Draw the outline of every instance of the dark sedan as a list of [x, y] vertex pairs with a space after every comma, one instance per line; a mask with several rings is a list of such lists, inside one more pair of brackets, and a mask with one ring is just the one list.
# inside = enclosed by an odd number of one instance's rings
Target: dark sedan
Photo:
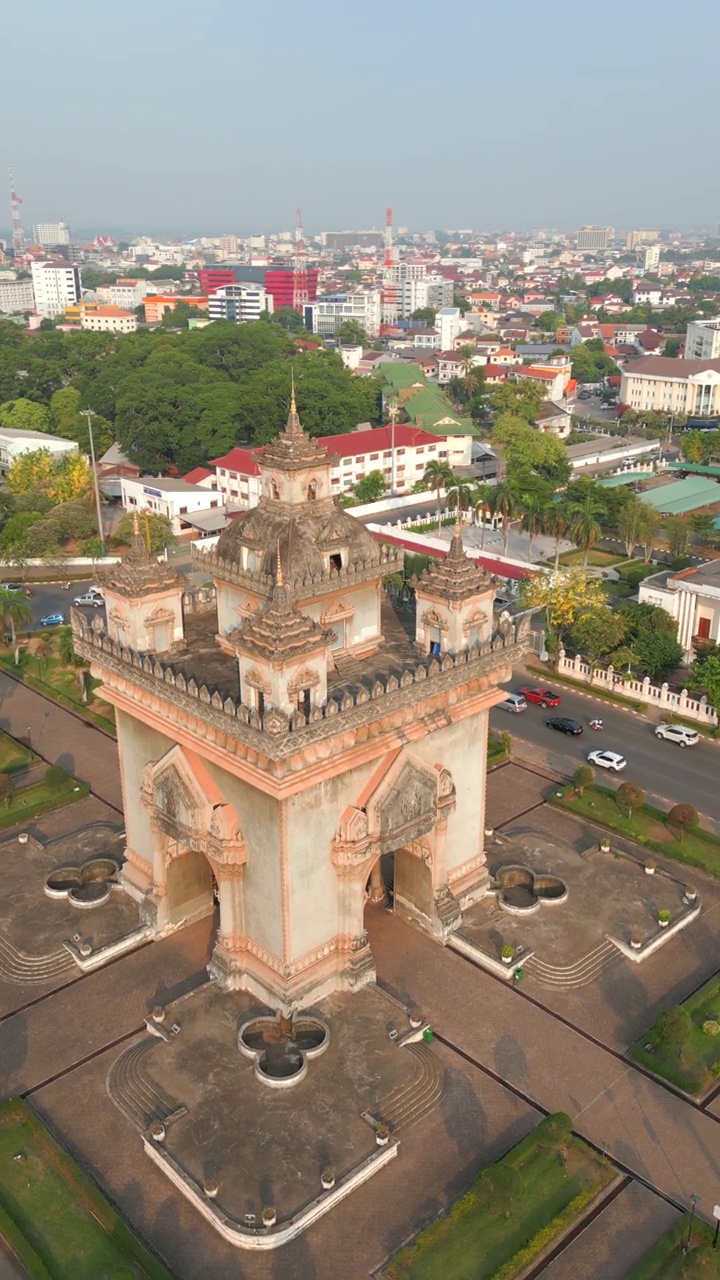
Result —
[[568, 735], [576, 736], [582, 734], [583, 730], [583, 726], [577, 721], [571, 718], [565, 717], [553, 717], [546, 720], [546, 725], [553, 729]]

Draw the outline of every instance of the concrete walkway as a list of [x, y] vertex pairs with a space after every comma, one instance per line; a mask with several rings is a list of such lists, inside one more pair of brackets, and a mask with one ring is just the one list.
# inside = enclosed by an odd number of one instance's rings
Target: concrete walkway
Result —
[[661, 1193], [686, 1206], [691, 1192], [701, 1197], [697, 1212], [709, 1219], [720, 1196], [720, 1123], [674, 1095], [558, 1019], [548, 1010], [535, 1006], [518, 991], [488, 975], [386, 912], [366, 913], [379, 979], [404, 999], [416, 1002], [439, 1034], [547, 1110], [568, 1112], [577, 1130]]
[[117, 747], [114, 740], [90, 724], [0, 671], [0, 728], [24, 743], [30, 742], [33, 749], [49, 763], [61, 765], [66, 771], [87, 784], [99, 798], [118, 809], [123, 809]]

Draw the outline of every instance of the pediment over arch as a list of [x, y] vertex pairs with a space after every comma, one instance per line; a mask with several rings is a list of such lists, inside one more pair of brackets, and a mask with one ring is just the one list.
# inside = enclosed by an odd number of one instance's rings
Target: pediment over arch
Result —
[[203, 851], [211, 860], [222, 864], [239, 863], [246, 861], [245, 844], [234, 807], [227, 802], [200, 758], [176, 744], [164, 757], [145, 766], [141, 788], [141, 799], [156, 826], [174, 841], [178, 854], [183, 848]]

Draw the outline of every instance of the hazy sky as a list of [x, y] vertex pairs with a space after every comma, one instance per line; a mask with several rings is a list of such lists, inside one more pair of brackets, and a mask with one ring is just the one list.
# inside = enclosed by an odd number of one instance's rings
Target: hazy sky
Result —
[[[393, 205], [396, 223], [418, 228], [555, 226], [571, 230], [584, 222], [631, 226], [713, 226], [720, 217], [720, 170], [717, 159], [720, 11], [718, 0], [656, 0], [653, 5], [623, 2], [539, 4], [534, 0], [363, 0], [122, 0], [28, 0], [4, 7], [0, 49], [1, 165], [13, 164], [26, 224], [66, 217], [72, 228], [212, 234], [290, 228], [298, 204], [309, 230], [383, 225], [385, 205]], [[0, 201], [0, 226], [9, 224], [6, 199]]]

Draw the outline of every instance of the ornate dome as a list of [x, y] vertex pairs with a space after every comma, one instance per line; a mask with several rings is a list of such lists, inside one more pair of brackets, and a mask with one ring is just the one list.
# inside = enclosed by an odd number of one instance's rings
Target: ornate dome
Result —
[[284, 509], [278, 504], [266, 503], [261, 500], [260, 504], [232, 521], [220, 536], [216, 549], [218, 558], [243, 564], [243, 547], [251, 554], [245, 567], [254, 574], [274, 575], [278, 548], [284, 580], [291, 584], [303, 581], [307, 577], [326, 573], [328, 569], [328, 555], [342, 555], [343, 567], [360, 562], [379, 563], [380, 546], [362, 523], [332, 503]]
[[491, 590], [495, 581], [485, 568], [467, 556], [463, 546], [460, 524], [457, 520], [448, 553], [444, 559], [434, 559], [415, 581], [416, 591], [452, 601], [463, 601], [475, 595], [485, 593]]

